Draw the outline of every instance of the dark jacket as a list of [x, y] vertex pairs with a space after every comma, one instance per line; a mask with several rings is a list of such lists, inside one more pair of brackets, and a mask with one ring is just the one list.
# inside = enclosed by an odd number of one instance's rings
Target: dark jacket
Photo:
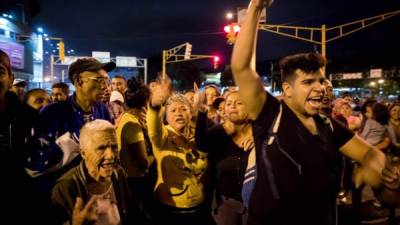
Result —
[[[4, 97], [5, 103], [5, 107], [0, 112], [0, 149], [2, 160], [0, 164], [0, 170], [3, 171], [2, 176], [3, 183], [8, 185], [1, 185], [0, 191], [3, 193], [2, 198], [2, 203], [6, 206], [2, 213], [2, 220], [7, 221], [13, 221], [14, 224], [37, 224], [41, 220], [39, 208], [42, 208], [42, 200], [39, 196], [32, 179], [24, 172], [24, 160], [26, 151], [24, 143], [24, 140], [28, 135], [37, 114], [36, 112], [20, 102], [17, 96], [12, 92], [7, 92]], [[14, 182], [18, 183], [11, 185]]]
[[[61, 177], [57, 182], [52, 191], [51, 201], [54, 206], [54, 212], [53, 216], [56, 224], [72, 224], [72, 213], [77, 197], [81, 197], [85, 205], [89, 200], [89, 196], [87, 188], [87, 179], [89, 175], [85, 165], [82, 161], [81, 164], [73, 168]], [[143, 214], [141, 208], [136, 200], [134, 199], [129, 191], [126, 179], [126, 173], [120, 168], [115, 170], [112, 178], [113, 188], [115, 192], [118, 207], [121, 220], [121, 225], [133, 224], [138, 225], [144, 224]]]
[[[63, 152], [55, 142], [57, 138], [69, 131], [73, 137], [78, 140], [80, 130], [85, 123], [97, 119], [103, 119], [111, 122], [111, 118], [105, 105], [100, 102], [95, 102], [92, 107], [91, 114], [86, 115], [76, 102], [76, 94], [73, 95], [68, 97], [67, 101], [58, 102], [47, 106], [40, 111], [38, 118], [34, 126], [34, 134], [28, 143], [30, 150], [26, 166], [30, 170], [35, 171], [38, 173], [42, 173], [60, 162], [63, 156]], [[44, 139], [50, 144], [44, 145], [41, 143], [34, 142], [40, 138]]]

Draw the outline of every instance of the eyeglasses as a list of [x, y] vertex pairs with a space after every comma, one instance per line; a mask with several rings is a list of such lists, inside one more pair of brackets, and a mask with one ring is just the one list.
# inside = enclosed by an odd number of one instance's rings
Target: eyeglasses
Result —
[[110, 81], [108, 77], [83, 77], [91, 80], [94, 80], [96, 83], [101, 84], [106, 84], [106, 85], [110, 84]]

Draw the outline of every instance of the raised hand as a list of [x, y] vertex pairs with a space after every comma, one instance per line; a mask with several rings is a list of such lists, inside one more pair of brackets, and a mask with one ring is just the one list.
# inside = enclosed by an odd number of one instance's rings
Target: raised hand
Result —
[[377, 172], [377, 171], [366, 166], [361, 166], [355, 170], [354, 177], [354, 183], [356, 187], [357, 188], [358, 188], [364, 183], [373, 187], [378, 187], [381, 183], [382, 181], [381, 174]]
[[85, 206], [82, 199], [83, 198], [77, 197], [75, 205], [72, 214], [72, 225], [81, 225], [86, 224], [89, 222], [93, 222], [97, 220], [98, 219], [97, 210], [97, 204], [98, 196], [92, 196], [91, 198]]
[[273, 2], [275, 0], [253, 0], [250, 2], [250, 6], [260, 9], [263, 9], [265, 7], [270, 6]]
[[194, 104], [194, 110], [195, 112], [199, 111], [202, 112], [206, 112], [208, 108], [207, 105], [207, 99], [205, 93], [200, 91], [196, 83], [196, 82], [193, 83], [194, 93], [195, 91], [194, 97], [194, 101], [193, 106]]
[[164, 76], [166, 77], [159, 77], [156, 82], [152, 82], [150, 85], [151, 95], [150, 99], [150, 103], [152, 107], [158, 107], [163, 105], [167, 100], [171, 93], [171, 81], [168, 76]]
[[387, 188], [393, 190], [399, 190], [400, 192], [400, 158], [396, 157], [392, 158], [388, 158], [386, 166], [382, 173], [382, 177], [383, 185]]

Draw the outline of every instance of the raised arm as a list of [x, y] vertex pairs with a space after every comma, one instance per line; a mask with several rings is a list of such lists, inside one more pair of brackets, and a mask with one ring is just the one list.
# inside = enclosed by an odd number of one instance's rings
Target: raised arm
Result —
[[252, 0], [250, 3], [245, 20], [242, 25], [241, 31], [239, 33], [234, 46], [231, 62], [231, 67], [236, 85], [239, 86], [239, 90], [241, 98], [245, 105], [251, 119], [255, 120], [258, 116], [266, 100], [266, 94], [259, 76], [255, 69], [255, 53], [258, 24], [263, 8], [269, 6], [272, 2], [272, 0]]
[[352, 138], [339, 149], [341, 153], [350, 158], [362, 164], [362, 166], [357, 170], [354, 178], [356, 186], [360, 186], [364, 182], [374, 187], [381, 186], [381, 176], [382, 172], [385, 167], [386, 159], [384, 155], [381, 151], [370, 145], [364, 141], [358, 136], [354, 134], [353, 138]]
[[167, 130], [163, 124], [162, 115], [162, 107], [167, 100], [171, 92], [171, 82], [168, 77], [164, 77], [166, 78], [161, 78], [156, 82], [150, 84], [151, 93], [149, 106], [148, 108], [146, 120], [147, 120], [148, 132], [149, 137], [153, 145], [160, 147], [167, 136]]
[[194, 109], [197, 113], [196, 125], [195, 132], [195, 144], [197, 149], [201, 151], [208, 151], [207, 141], [208, 139], [207, 137], [208, 133], [207, 126], [208, 128], [207, 121], [207, 100], [204, 92], [200, 92], [196, 85], [195, 84], [194, 91], [195, 89], [194, 102]]

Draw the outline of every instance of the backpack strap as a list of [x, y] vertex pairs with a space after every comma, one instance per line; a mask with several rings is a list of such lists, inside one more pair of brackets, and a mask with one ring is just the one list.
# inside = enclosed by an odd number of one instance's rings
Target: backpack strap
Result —
[[263, 162], [264, 167], [267, 174], [267, 177], [268, 181], [272, 194], [274, 200], [276, 200], [280, 199], [280, 195], [275, 181], [275, 177], [272, 170], [272, 164], [270, 160], [267, 155], [267, 146], [271, 145], [274, 141], [276, 139], [276, 135], [280, 124], [282, 113], [282, 104], [280, 104], [279, 112], [277, 116], [274, 120], [269, 129], [268, 136], [262, 145], [262, 149], [261, 154]]

